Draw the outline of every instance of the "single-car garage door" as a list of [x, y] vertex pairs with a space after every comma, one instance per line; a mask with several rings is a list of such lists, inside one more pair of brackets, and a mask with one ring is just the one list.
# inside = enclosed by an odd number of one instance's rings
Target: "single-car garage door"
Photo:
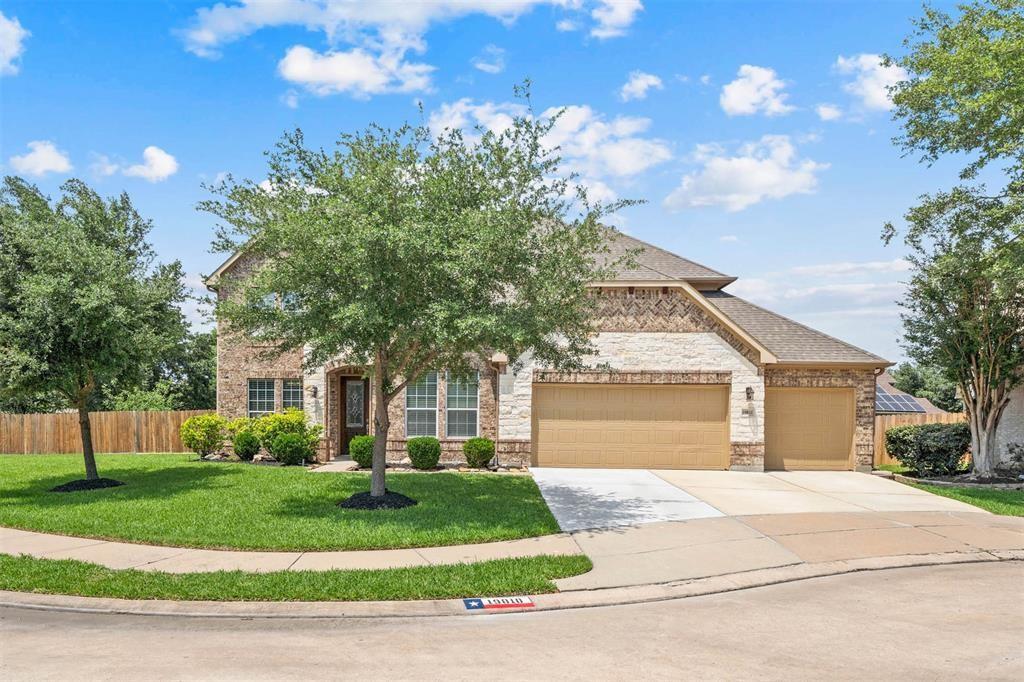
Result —
[[533, 428], [534, 460], [537, 466], [578, 467], [727, 469], [729, 461], [729, 398], [728, 385], [634, 385], [535, 384], [533, 388]]
[[854, 389], [840, 388], [769, 388], [766, 395], [765, 412], [765, 468], [774, 470], [811, 469], [847, 470], [851, 468], [854, 430]]

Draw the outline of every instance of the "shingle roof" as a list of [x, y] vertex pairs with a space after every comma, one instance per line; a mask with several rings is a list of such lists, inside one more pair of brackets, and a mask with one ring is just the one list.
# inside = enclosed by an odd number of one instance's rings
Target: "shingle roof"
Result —
[[708, 301], [775, 355], [780, 362], [837, 363], [873, 363], [888, 366], [889, 362], [880, 357], [755, 305], [723, 291], [702, 292]]
[[609, 229], [609, 257], [613, 260], [620, 257], [633, 250], [641, 250], [635, 257], [635, 264], [632, 268], [619, 271], [615, 279], [619, 281], [684, 280], [712, 279], [717, 280], [734, 280], [735, 278], [674, 254], [665, 250], [614, 230]]

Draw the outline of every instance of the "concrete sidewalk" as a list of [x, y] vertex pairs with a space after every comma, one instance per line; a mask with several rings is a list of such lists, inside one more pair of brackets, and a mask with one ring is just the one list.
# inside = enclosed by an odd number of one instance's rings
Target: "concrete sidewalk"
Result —
[[226, 571], [269, 572], [287, 570], [325, 570], [376, 569], [478, 562], [496, 559], [527, 557], [543, 555], [568, 555], [581, 553], [579, 547], [567, 533], [509, 541], [444, 547], [385, 550], [301, 552], [231, 551], [135, 544], [41, 533], [0, 527], [0, 553], [14, 555], [25, 554], [46, 559], [74, 559], [117, 569], [134, 569], [175, 573]]
[[982, 512], [847, 512], [776, 514], [712, 518], [573, 532], [572, 537], [595, 564], [590, 573], [555, 581], [561, 591], [603, 589], [678, 582], [788, 566], [810, 565], [887, 557], [910, 557], [920, 555], [976, 555], [980, 552], [1024, 552], [1024, 518], [1000, 516]]

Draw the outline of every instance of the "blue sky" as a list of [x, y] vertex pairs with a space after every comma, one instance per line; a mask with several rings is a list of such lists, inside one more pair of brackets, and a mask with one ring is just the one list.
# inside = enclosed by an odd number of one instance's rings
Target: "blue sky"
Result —
[[740, 278], [727, 290], [894, 360], [900, 359], [897, 298], [907, 275], [899, 247], [884, 247], [879, 238], [883, 221], [898, 219], [919, 194], [953, 185], [957, 168], [948, 162], [930, 168], [902, 156], [890, 141], [899, 129], [890, 119], [884, 85], [900, 75], [879, 67], [875, 54], [897, 53], [921, 5], [911, 2], [664, 2], [628, 0], [466, 0], [364, 3], [329, 0], [190, 2], [73, 2], [4, 0], [0, 24], [0, 172], [22, 174], [52, 195], [67, 177], [82, 177], [107, 195], [126, 190], [155, 227], [151, 238], [162, 259], [181, 259], [194, 285], [224, 258], [209, 252], [213, 220], [193, 208], [206, 195], [200, 184], [224, 172], [259, 180], [265, 175], [263, 154], [285, 130], [300, 126], [312, 143], [329, 145], [339, 132], [417, 119], [420, 101], [431, 125], [479, 123], [497, 127], [515, 108], [512, 85], [530, 77], [535, 108], [571, 107], [557, 135], [570, 163], [597, 196], [645, 199], [647, 204], [623, 211], [614, 221], [628, 233]]

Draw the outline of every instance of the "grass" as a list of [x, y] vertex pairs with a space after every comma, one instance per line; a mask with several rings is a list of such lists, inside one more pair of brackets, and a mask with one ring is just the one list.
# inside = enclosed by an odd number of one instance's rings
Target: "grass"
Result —
[[0, 589], [24, 592], [130, 599], [204, 600], [231, 601], [347, 601], [437, 599], [477, 596], [500, 596], [557, 592], [553, 579], [577, 575], [591, 569], [592, 563], [585, 556], [546, 556], [488, 561], [479, 563], [372, 570], [284, 571], [265, 573], [225, 572], [175, 574], [134, 570], [116, 570], [80, 561], [43, 559], [26, 556], [0, 555]]
[[878, 470], [888, 471], [894, 473], [905, 474], [911, 471], [909, 468], [898, 464], [882, 464], [875, 467]]
[[270, 467], [233, 463], [197, 462], [192, 455], [98, 455], [99, 475], [127, 483], [121, 487], [69, 493], [47, 493], [53, 486], [84, 476], [81, 455], [0, 456], [0, 525], [38, 531], [142, 543], [191, 547], [257, 550], [348, 550], [437, 546], [498, 541], [551, 534], [560, 530], [533, 480], [528, 476], [445, 473], [427, 474], [388, 474], [387, 487], [419, 501], [418, 505], [404, 509], [375, 511], [339, 509], [336, 502], [369, 488], [369, 476], [364, 473], [311, 473], [301, 467]]
[[1018, 490], [992, 489], [969, 487], [957, 487], [920, 484], [913, 486], [934, 494], [958, 500], [981, 508], [996, 514], [1012, 516], [1024, 516], [1024, 491]]

